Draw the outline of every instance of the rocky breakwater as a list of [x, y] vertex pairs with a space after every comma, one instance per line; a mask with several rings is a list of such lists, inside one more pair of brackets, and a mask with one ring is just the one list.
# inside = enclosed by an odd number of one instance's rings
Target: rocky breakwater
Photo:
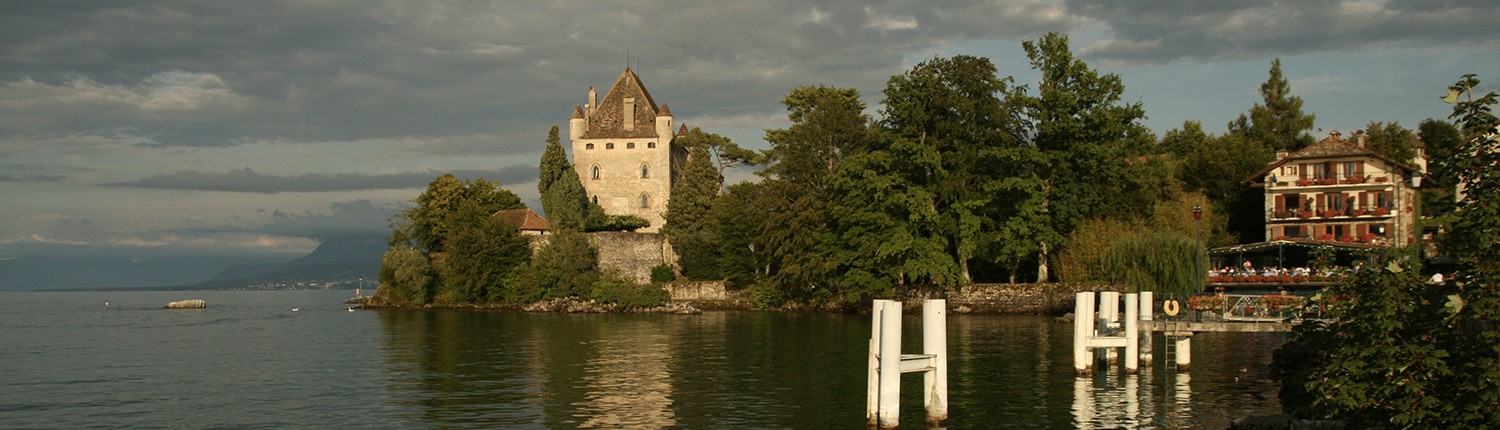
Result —
[[643, 313], [686, 314], [697, 314], [703, 311], [688, 304], [679, 302], [669, 302], [661, 306], [646, 308], [626, 308], [614, 303], [601, 303], [593, 300], [583, 301], [572, 298], [560, 298], [533, 303], [522, 309], [527, 312], [593, 313], [606, 313], [629, 312]]
[[164, 307], [167, 309], [202, 309], [206, 308], [206, 301], [199, 299], [192, 299], [190, 300], [185, 300], [170, 302]]

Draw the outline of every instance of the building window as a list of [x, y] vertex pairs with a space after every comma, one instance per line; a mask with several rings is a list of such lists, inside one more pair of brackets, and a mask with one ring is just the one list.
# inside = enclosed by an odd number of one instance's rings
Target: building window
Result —
[[591, 169], [591, 180], [599, 180], [601, 177], [601, 168], [597, 165], [593, 165]]
[[649, 178], [649, 165], [643, 163], [641, 166], [641, 178]]
[[627, 142], [626, 144], [626, 148], [629, 149], [634, 149], [635, 147], [635, 143], [633, 142]]
[[650, 208], [650, 198], [648, 194], [642, 193], [640, 196], [640, 207], [644, 209]]
[[595, 145], [593, 143], [589, 143], [584, 147], [588, 150], [593, 150]]
[[1284, 229], [1284, 236], [1291, 237], [1301, 237], [1301, 226], [1286, 226]]
[[606, 143], [605, 148], [606, 149], [612, 149], [614, 148], [614, 144], [612, 142], [610, 143]]
[[1369, 229], [1370, 233], [1376, 236], [1382, 237], [1386, 237], [1386, 226], [1383, 224], [1370, 224]]
[[599, 199], [597, 195], [593, 195], [591, 199], [591, 202], [596, 205], [598, 204]]
[[647, 144], [647, 148], [649, 149], [653, 149], [656, 148], [656, 143], [654, 142], [648, 142]]

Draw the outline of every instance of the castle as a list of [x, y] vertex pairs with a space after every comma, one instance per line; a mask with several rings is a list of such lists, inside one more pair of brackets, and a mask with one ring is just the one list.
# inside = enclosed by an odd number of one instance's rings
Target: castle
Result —
[[674, 144], [673, 117], [666, 104], [658, 105], [633, 71], [627, 67], [600, 101], [594, 88], [589, 88], [587, 105], [576, 106], [569, 123], [569, 137], [571, 142], [574, 166], [590, 200], [603, 208], [609, 215], [636, 215], [651, 223], [640, 232], [658, 232], [664, 223], [672, 185], [678, 177], [687, 157], [686, 149]]

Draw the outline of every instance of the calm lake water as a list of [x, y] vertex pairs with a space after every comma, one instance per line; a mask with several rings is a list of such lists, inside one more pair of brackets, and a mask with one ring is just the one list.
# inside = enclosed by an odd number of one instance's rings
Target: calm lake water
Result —
[[[801, 429], [864, 428], [866, 354], [869, 316], [714, 311], [698, 315], [575, 315], [441, 311], [347, 311], [348, 291], [203, 291], [199, 292], [0, 292], [0, 428], [694, 428], [792, 428]], [[951, 428], [1224, 428], [1236, 417], [1280, 411], [1275, 384], [1266, 377], [1270, 354], [1285, 338], [1276, 334], [1202, 334], [1194, 339], [1194, 368], [1186, 374], [1165, 370], [1158, 338], [1156, 362], [1137, 377], [1111, 373], [1076, 379], [1071, 364], [1071, 325], [1040, 317], [949, 315]], [[923, 428], [918, 373], [904, 378], [902, 427]], [[205, 310], [161, 310], [166, 301], [205, 298]], [[906, 322], [908, 351], [919, 349], [920, 318], [912, 314]]]

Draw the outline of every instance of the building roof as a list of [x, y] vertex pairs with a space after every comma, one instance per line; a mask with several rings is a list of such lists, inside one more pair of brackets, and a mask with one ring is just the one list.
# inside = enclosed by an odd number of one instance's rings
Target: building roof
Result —
[[[660, 112], [657, 104], [633, 70], [626, 68], [619, 77], [596, 108], [589, 110], [588, 127], [583, 137], [591, 139], [602, 138], [650, 138], [657, 137], [655, 126], [656, 118]], [[635, 102], [634, 126], [628, 131], [624, 125], [624, 102], [625, 98], [633, 98]]]
[[516, 226], [518, 231], [544, 231], [548, 229], [549, 225], [547, 221], [530, 209], [523, 208], [521, 209], [502, 210], [497, 212], [492, 216], [510, 224]]
[[1319, 159], [1354, 156], [1359, 157], [1369, 157], [1383, 160], [1408, 172], [1417, 171], [1417, 168], [1403, 162], [1398, 161], [1356, 144], [1342, 139], [1339, 131], [1335, 130], [1330, 133], [1328, 137], [1316, 143], [1275, 161], [1262, 170], [1257, 172], [1243, 181], [1252, 184], [1258, 184], [1265, 175], [1275, 169], [1296, 160]]

